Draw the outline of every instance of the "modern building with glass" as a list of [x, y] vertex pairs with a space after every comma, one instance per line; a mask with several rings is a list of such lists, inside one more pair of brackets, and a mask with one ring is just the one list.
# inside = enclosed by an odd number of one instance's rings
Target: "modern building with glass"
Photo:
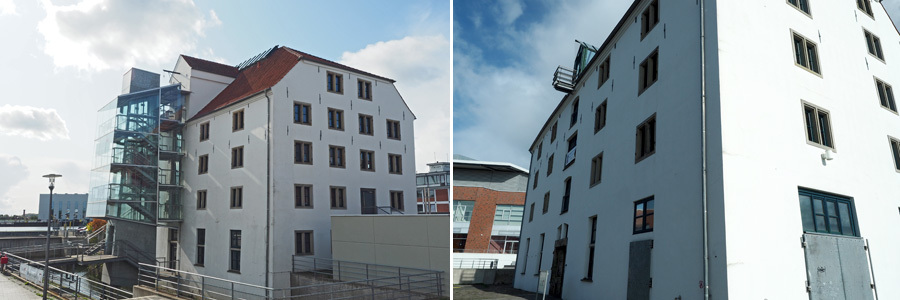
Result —
[[525, 191], [528, 179], [528, 171], [510, 163], [480, 161], [455, 157], [453, 163], [453, 252], [458, 253], [481, 253], [516, 254], [519, 247], [519, 234], [524, 212]]

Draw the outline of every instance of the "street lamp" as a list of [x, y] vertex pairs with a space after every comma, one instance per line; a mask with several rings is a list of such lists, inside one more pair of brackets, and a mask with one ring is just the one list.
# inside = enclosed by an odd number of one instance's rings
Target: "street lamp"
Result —
[[47, 174], [42, 177], [49, 179], [49, 187], [50, 193], [48, 205], [47, 235], [46, 237], [45, 260], [45, 264], [43, 284], [43, 300], [46, 300], [48, 291], [50, 269], [49, 262], [50, 238], [52, 215], [51, 208], [52, 210], [52, 199], [55, 179], [63, 176], [58, 174]]

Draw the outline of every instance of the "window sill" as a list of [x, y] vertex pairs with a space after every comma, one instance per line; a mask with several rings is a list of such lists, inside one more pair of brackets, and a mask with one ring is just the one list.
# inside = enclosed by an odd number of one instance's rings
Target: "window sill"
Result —
[[641, 157], [636, 157], [635, 161], [635, 165], [636, 164], [648, 158], [654, 154], [655, 154], [655, 150]]
[[295, 209], [312, 209], [315, 207], [311, 206], [295, 206]]
[[828, 150], [832, 152], [837, 153], [837, 152], [834, 147], [831, 147], [823, 145], [819, 143], [817, 143], [810, 141], [807, 138], [806, 143], [809, 145], [814, 147], [819, 148], [823, 150]]
[[597, 182], [590, 184], [589, 188], [592, 188], [600, 184], [601, 182], [602, 181], [597, 181]]
[[310, 162], [296, 162], [295, 160], [294, 164], [303, 165], [312, 165], [312, 163]]
[[334, 210], [347, 210], [347, 208], [345, 207], [332, 207], [329, 209]]
[[343, 95], [343, 91], [341, 90], [342, 91], [327, 90], [327, 92], [336, 94]]
[[883, 105], [880, 105], [880, 107], [885, 108], [883, 109], [887, 110], [896, 115], [898, 115], [898, 111], [890, 109], [891, 108]]
[[580, 280], [583, 282], [592, 282], [592, 279], [590, 278], [584, 278]]
[[194, 264], [195, 267], [205, 267], [204, 264]]
[[240, 274], [242, 273], [238, 270], [229, 270], [231, 269], [227, 270], [228, 273]]

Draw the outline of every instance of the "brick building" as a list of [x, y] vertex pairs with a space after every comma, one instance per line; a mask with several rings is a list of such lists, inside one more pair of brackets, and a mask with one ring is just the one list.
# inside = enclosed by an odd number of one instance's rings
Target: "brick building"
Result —
[[417, 197], [417, 210], [419, 214], [449, 214], [450, 210], [450, 202], [449, 197], [450, 185], [449, 181], [450, 173], [450, 162], [436, 162], [427, 164], [429, 167], [429, 173], [416, 173]]
[[517, 253], [520, 228], [524, 213], [525, 193], [528, 177], [528, 171], [511, 163], [489, 162], [455, 158], [453, 166], [453, 207], [453, 252]]

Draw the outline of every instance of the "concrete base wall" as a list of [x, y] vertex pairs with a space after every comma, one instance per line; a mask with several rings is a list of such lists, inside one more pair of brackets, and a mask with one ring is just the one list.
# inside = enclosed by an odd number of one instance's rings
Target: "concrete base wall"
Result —
[[515, 271], [514, 269], [461, 269], [453, 268], [453, 284], [483, 284], [487, 285], [504, 284], [512, 284], [514, 279]]
[[[31, 236], [29, 237], [0, 237], [0, 251], [7, 248], [21, 247], [25, 246], [40, 245], [46, 245], [46, 237], [39, 237]], [[55, 237], [51, 236], [50, 241], [51, 244], [58, 244], [62, 242], [62, 237]]]
[[[151, 225], [118, 220], [111, 220], [112, 230], [108, 231], [107, 246], [107, 251], [111, 251], [115, 245], [114, 241], [126, 241], [139, 250], [145, 252], [150, 256], [154, 256], [156, 247], [156, 227]], [[153, 261], [140, 261], [143, 263], [156, 263]]]
[[101, 281], [110, 285], [118, 287], [135, 286], [138, 284], [138, 269], [129, 263], [120, 261], [120, 262], [104, 263], [102, 272]]

